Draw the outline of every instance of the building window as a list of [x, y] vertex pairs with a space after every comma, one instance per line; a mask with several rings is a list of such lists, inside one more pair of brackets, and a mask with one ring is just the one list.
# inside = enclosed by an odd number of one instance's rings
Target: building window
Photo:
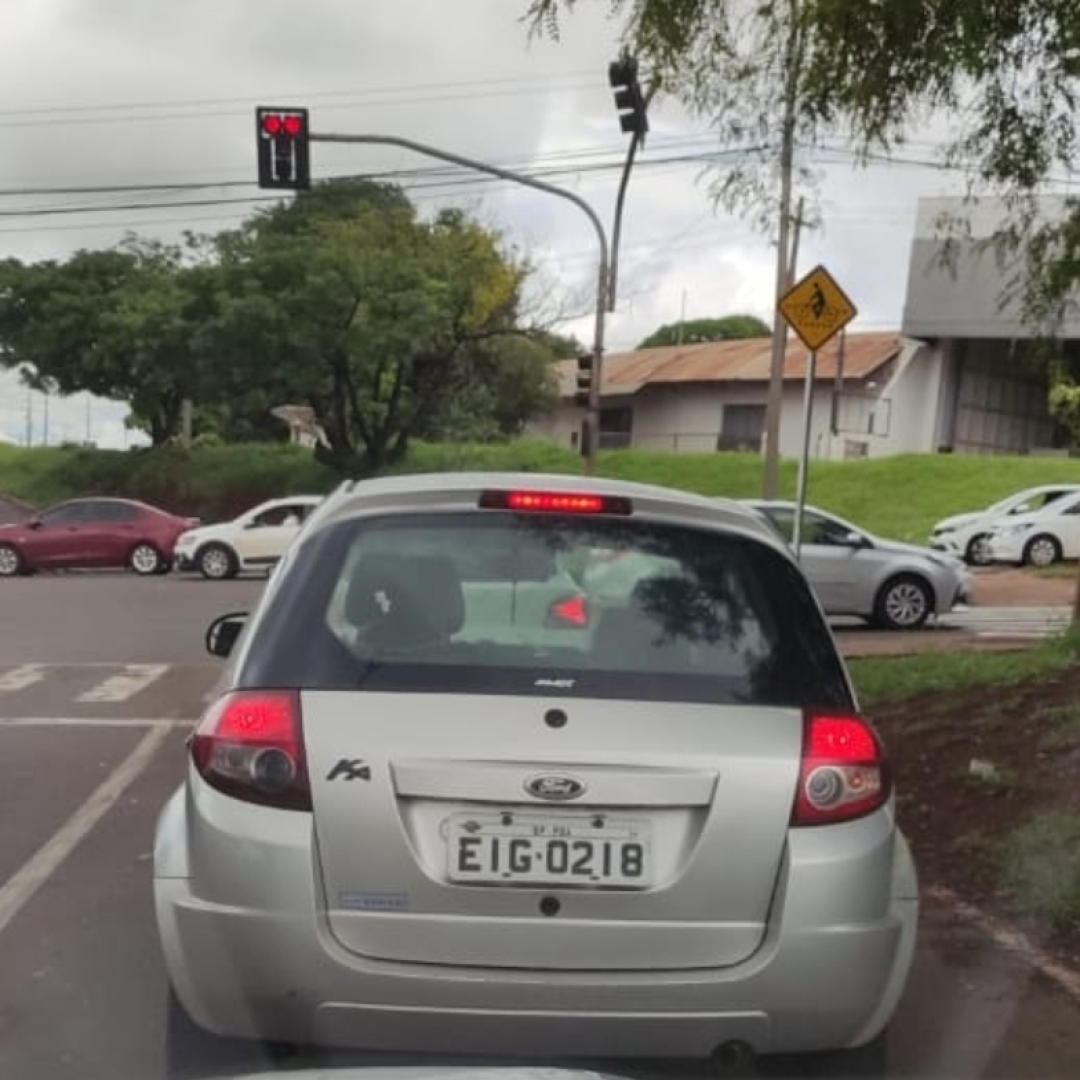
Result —
[[626, 406], [602, 408], [600, 412], [600, 449], [622, 449], [627, 448], [631, 445], [632, 435], [633, 411], [631, 407]]
[[717, 450], [750, 451], [760, 451], [765, 424], [766, 405], [723, 405], [722, 424], [717, 446]]

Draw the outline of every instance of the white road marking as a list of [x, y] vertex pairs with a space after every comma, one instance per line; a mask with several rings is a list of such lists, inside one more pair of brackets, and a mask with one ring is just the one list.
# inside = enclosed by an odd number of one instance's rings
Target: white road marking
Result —
[[175, 729], [192, 727], [197, 723], [197, 719], [174, 718], [170, 719], [126, 717], [0, 717], [0, 728], [19, 727], [149, 727], [160, 725]]
[[23, 906], [48, 879], [117, 801], [132, 781], [143, 771], [170, 733], [171, 726], [157, 723], [147, 732], [128, 756], [49, 839], [0, 889], [0, 934]]
[[44, 679], [46, 674], [46, 666], [41, 664], [24, 664], [0, 674], [0, 693], [14, 693], [25, 689]]
[[82, 703], [112, 703], [124, 701], [145, 689], [169, 670], [169, 664], [129, 664], [124, 666], [122, 672], [110, 677], [79, 696], [76, 700]]

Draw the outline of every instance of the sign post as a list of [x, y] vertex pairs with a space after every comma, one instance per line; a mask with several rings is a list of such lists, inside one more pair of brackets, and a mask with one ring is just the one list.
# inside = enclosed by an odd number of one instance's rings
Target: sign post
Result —
[[819, 265], [792, 286], [778, 301], [778, 311], [808, 350], [803, 412], [803, 438], [799, 463], [792, 543], [797, 560], [801, 557], [802, 527], [805, 508], [813, 409], [813, 390], [816, 371], [817, 352], [854, 319], [857, 313], [856, 306], [824, 267]]

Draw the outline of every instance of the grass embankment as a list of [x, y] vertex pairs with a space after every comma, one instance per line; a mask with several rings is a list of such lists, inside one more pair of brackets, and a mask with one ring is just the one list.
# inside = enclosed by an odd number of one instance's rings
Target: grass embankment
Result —
[[[259, 499], [281, 494], [328, 491], [337, 481], [333, 473], [314, 462], [311, 452], [279, 444], [148, 451], [103, 451], [51, 448], [22, 449], [0, 446], [0, 494], [6, 493], [39, 506], [70, 496], [107, 493], [135, 497], [208, 519], [241, 510]], [[810, 501], [881, 535], [920, 542], [938, 519], [963, 510], [980, 508], [1018, 489], [1046, 482], [1080, 480], [1080, 460], [936, 455], [910, 455], [872, 460], [812, 463], [809, 485]], [[708, 495], [747, 497], [760, 495], [761, 458], [745, 454], [680, 454], [631, 450], [602, 453], [599, 468], [603, 475], [671, 486]], [[396, 471], [416, 472], [467, 469], [581, 473], [581, 457], [566, 449], [540, 440], [520, 440], [502, 445], [416, 445]], [[795, 494], [796, 463], [787, 461], [780, 472], [784, 497]]]
[[857, 660], [850, 665], [864, 704], [886, 740], [895, 769], [900, 822], [911, 841], [924, 880], [949, 886], [967, 899], [1015, 919], [1075, 962], [1080, 962], [1080, 699], [1080, 634], [1074, 631], [1020, 653], [930, 654], [909, 658]]

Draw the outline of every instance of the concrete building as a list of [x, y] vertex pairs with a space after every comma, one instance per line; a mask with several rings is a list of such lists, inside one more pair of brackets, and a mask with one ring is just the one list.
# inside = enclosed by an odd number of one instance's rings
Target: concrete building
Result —
[[[1017, 305], [1000, 303], [1015, 270], [979, 244], [1002, 226], [1005, 210], [999, 202], [970, 204], [960, 199], [924, 199], [919, 202], [901, 330], [893, 333], [848, 333], [841, 350], [838, 338], [819, 353], [810, 446], [813, 457], [871, 457], [913, 452], [1012, 454], [1051, 452], [1058, 441], [1047, 407], [1046, 366], [1029, 356], [1032, 333], [1021, 323]], [[605, 357], [602, 392], [601, 445], [606, 448], [633, 447], [686, 452], [760, 448], [763, 435], [770, 351], [768, 338], [641, 350]], [[800, 453], [806, 350], [792, 338], [785, 357], [780, 453], [791, 458]], [[574, 405], [576, 362], [559, 364], [560, 402], [552, 412], [531, 425], [531, 433], [577, 447], [584, 412]], [[945, 239], [941, 223], [946, 215], [967, 217], [964, 238]], [[1080, 314], [1075, 325], [1066, 327], [1066, 335], [1080, 339]]]

